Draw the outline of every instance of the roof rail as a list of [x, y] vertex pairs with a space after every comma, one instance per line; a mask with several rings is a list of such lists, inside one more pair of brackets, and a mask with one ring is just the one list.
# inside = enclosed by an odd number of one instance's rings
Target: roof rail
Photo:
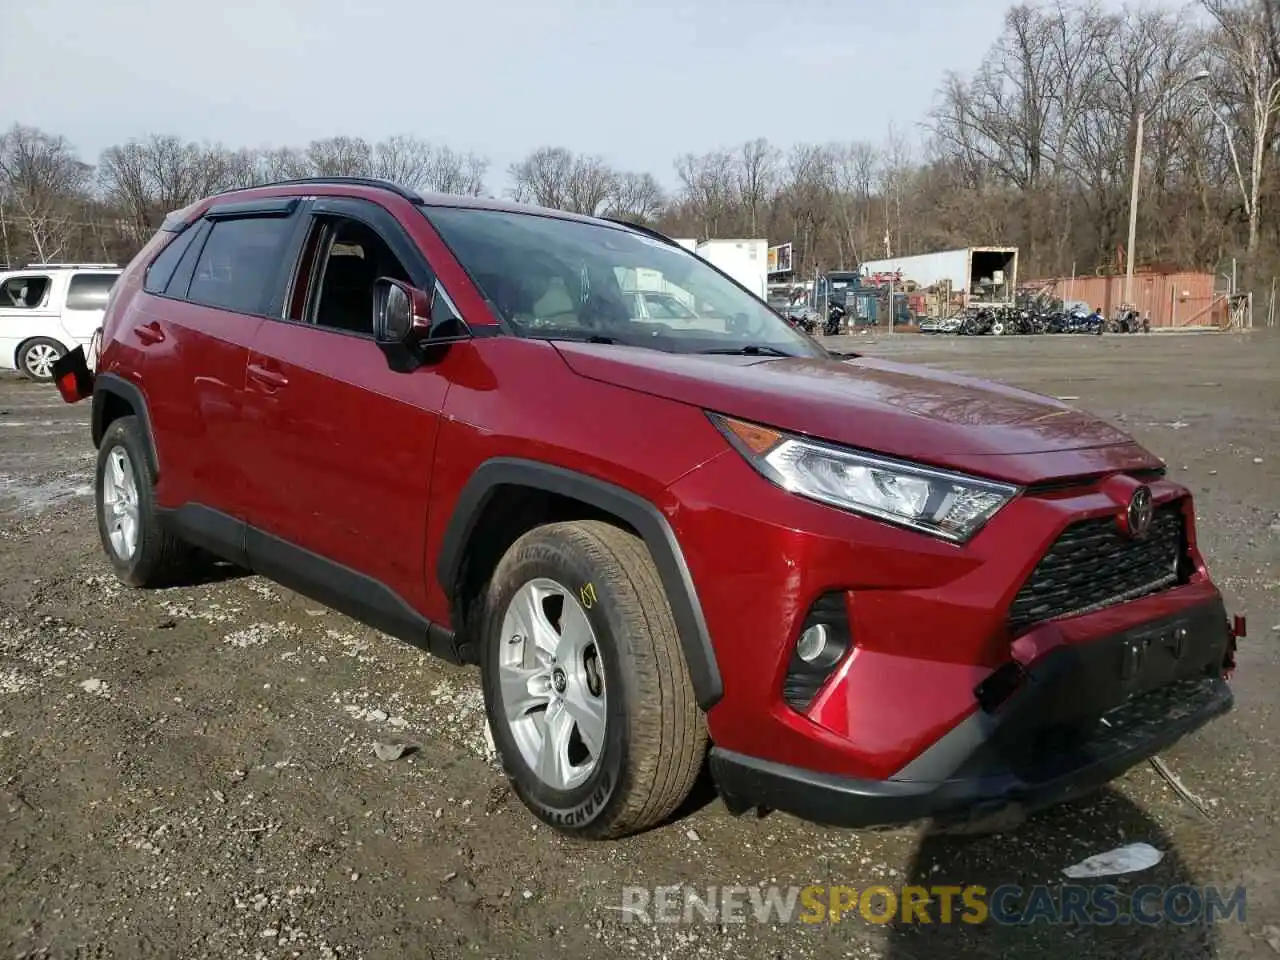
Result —
[[295, 185], [341, 185], [362, 186], [386, 190], [412, 203], [421, 205], [425, 202], [421, 195], [389, 180], [379, 178], [352, 176], [323, 176], [289, 179], [256, 185], [245, 189], [256, 189], [260, 187], [271, 187]]
[[655, 229], [629, 221], [621, 219], [609, 217], [605, 217], [604, 220], [626, 227], [672, 246], [681, 246], [675, 240]]
[[47, 262], [45, 263], [27, 263], [23, 269], [119, 269], [119, 263], [77, 263]]

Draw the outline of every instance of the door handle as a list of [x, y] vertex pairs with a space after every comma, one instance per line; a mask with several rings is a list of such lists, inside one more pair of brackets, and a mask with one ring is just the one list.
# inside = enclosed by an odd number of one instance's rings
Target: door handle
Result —
[[162, 342], [166, 339], [163, 330], [158, 322], [153, 321], [146, 324], [138, 325], [133, 328], [134, 333], [143, 344], [148, 345]]
[[249, 378], [270, 389], [276, 389], [288, 385], [288, 378], [278, 371], [255, 363], [249, 363], [247, 370]]

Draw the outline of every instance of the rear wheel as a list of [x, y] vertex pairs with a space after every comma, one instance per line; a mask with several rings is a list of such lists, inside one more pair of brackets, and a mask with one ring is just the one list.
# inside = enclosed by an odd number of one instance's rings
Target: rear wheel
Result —
[[702, 767], [707, 740], [704, 720], [696, 704], [669, 606], [649, 552], [637, 537], [603, 522], [556, 523], [535, 529], [516, 542], [497, 567], [489, 588], [481, 653], [482, 678], [490, 728], [505, 771], [519, 797], [537, 817], [568, 835], [596, 839], [614, 838], [655, 826], [673, 813], [686, 798]]
[[195, 551], [164, 528], [159, 518], [153, 494], [154, 478], [148, 465], [141, 427], [135, 416], [124, 416], [113, 421], [104, 433], [98, 452], [95, 489], [98, 526], [103, 547], [117, 576], [127, 584], [140, 587], [164, 586], [180, 581], [188, 575]]
[[19, 370], [29, 379], [39, 382], [50, 382], [53, 378], [53, 364], [68, 351], [60, 342], [47, 338], [33, 338], [22, 345], [16, 358]]

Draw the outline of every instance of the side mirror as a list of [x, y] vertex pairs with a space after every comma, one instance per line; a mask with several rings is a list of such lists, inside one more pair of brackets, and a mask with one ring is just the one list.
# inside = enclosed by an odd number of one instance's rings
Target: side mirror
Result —
[[430, 336], [433, 295], [397, 280], [383, 277], [375, 281], [374, 316], [374, 327], [375, 339], [381, 344], [393, 344], [408, 345], [422, 342]]
[[442, 345], [468, 338], [469, 334], [447, 294], [437, 284], [429, 293], [397, 280], [385, 277], [376, 280], [374, 287], [374, 338], [393, 371], [409, 372], [428, 362], [432, 352], [428, 348], [436, 344]]

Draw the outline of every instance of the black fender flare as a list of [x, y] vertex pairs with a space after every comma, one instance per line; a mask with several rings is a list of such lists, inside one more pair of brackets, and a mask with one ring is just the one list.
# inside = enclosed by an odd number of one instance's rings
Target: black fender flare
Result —
[[536, 489], [578, 500], [615, 516], [637, 531], [650, 551], [670, 604], [697, 702], [705, 712], [717, 703], [723, 695], [723, 683], [701, 606], [682, 549], [667, 519], [653, 503], [621, 487], [579, 472], [531, 460], [500, 457], [484, 461], [471, 475], [458, 497], [441, 545], [436, 572], [447, 597], [453, 597], [466, 547], [477, 522], [497, 488], [508, 485]]
[[107, 395], [118, 397], [130, 405], [143, 428], [145, 452], [153, 479], [159, 479], [159, 462], [146, 399], [140, 388], [117, 374], [101, 372], [94, 377], [91, 420], [92, 438], [95, 448], [99, 447], [107, 426], [105, 420]]

